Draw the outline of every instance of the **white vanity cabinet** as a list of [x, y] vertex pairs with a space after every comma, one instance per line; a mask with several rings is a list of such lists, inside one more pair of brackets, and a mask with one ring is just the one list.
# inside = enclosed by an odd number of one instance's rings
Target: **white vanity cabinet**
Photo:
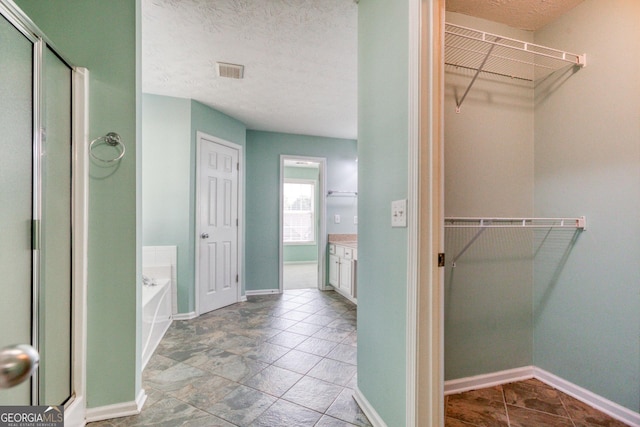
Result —
[[344, 245], [337, 243], [329, 243], [329, 284], [333, 286], [335, 290], [339, 292], [349, 300], [356, 302], [357, 294], [356, 278], [357, 248], [352, 245]]

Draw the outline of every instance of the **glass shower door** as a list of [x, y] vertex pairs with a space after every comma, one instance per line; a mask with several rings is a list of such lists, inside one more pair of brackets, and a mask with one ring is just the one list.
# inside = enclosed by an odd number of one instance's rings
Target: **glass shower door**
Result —
[[[1, 279], [0, 316], [0, 348], [20, 344], [31, 344], [32, 299], [32, 212], [33, 184], [32, 180], [33, 102], [33, 43], [4, 18], [0, 16], [0, 91], [0, 178], [0, 275]], [[26, 381], [16, 387], [0, 390], [0, 405], [24, 405], [30, 403], [30, 382]]]
[[[33, 34], [26, 30], [8, 13], [9, 21], [0, 6], [0, 278], [0, 349], [21, 344], [32, 344], [40, 353], [40, 365], [32, 379], [10, 388], [0, 388], [0, 405], [64, 405], [73, 394], [72, 377], [72, 154], [71, 68]], [[9, 377], [3, 372], [0, 387], [7, 387], [2, 378]]]
[[39, 403], [45, 405], [61, 405], [71, 396], [71, 316], [72, 304], [71, 285], [72, 281], [71, 210], [71, 137], [71, 69], [53, 52], [48, 47], [44, 53], [44, 112], [43, 117], [44, 133], [41, 157], [41, 241], [39, 317], [39, 347], [41, 361], [39, 371]]

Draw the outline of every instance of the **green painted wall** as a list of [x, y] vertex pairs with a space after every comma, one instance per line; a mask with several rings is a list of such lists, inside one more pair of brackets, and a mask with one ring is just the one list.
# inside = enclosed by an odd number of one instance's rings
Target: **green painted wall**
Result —
[[317, 262], [318, 258], [317, 245], [285, 245], [283, 249], [283, 259], [284, 263], [312, 263]]
[[358, 387], [388, 426], [404, 426], [406, 422], [406, 363], [407, 267], [407, 228], [390, 228], [391, 201], [407, 198], [408, 184], [408, 106], [409, 18], [408, 1], [380, 0], [359, 2], [358, 29], [359, 38], [358, 59], [359, 68], [358, 133], [358, 179], [359, 185], [358, 220]]
[[173, 245], [177, 246], [178, 310], [182, 313], [195, 311], [195, 227], [196, 137], [198, 130], [244, 147], [246, 130], [244, 124], [230, 117], [196, 101], [185, 99], [146, 94], [143, 98], [142, 120], [143, 130], [143, 222], [143, 243], [150, 246]]
[[[281, 154], [317, 157], [325, 157], [327, 161], [327, 189], [342, 188], [352, 190], [357, 189], [357, 144], [355, 140], [350, 140], [247, 130], [246, 175], [246, 280], [245, 285], [247, 290], [277, 290], [279, 286], [279, 171]], [[327, 198], [327, 218], [333, 218], [334, 213], [340, 213], [343, 218], [354, 217], [356, 200], [350, 197], [350, 203], [331, 201], [339, 198]], [[357, 228], [352, 221], [343, 220], [340, 224], [327, 223], [327, 233], [355, 233]]]
[[535, 135], [535, 212], [537, 216], [586, 215], [588, 227], [573, 243], [571, 235], [557, 233], [550, 236], [543, 245], [535, 264], [534, 335], [534, 361], [537, 366], [635, 411], [640, 411], [640, 241], [640, 98], [640, 27], [640, 2], [633, 0], [587, 0], [555, 22], [535, 33], [535, 42], [550, 45], [576, 53], [587, 52], [588, 66], [576, 73], [561, 73], [536, 88]]
[[137, 137], [136, 116], [139, 88], [136, 84], [136, 62], [139, 55], [139, 40], [136, 36], [136, 28], [139, 21], [135, 11], [140, 1], [65, 0], [61, 1], [18, 0], [17, 3], [74, 65], [86, 67], [90, 70], [89, 138], [93, 139], [112, 131], [119, 132], [126, 146], [126, 155], [117, 166], [107, 168], [92, 163], [90, 167], [89, 202], [88, 280], [87, 311], [88, 315], [87, 362], [87, 407], [93, 407], [134, 400], [139, 386], [139, 373], [136, 368], [137, 294], [137, 274], [136, 207], [138, 196], [136, 192], [136, 163], [140, 148]]
[[142, 145], [143, 149], [142, 164], [142, 211], [143, 245], [148, 246], [177, 245], [178, 311], [188, 313], [193, 287], [193, 260], [191, 254], [189, 229], [191, 210], [191, 177], [192, 159], [189, 138], [191, 130], [191, 101], [186, 99], [144, 94], [142, 106]]
[[[533, 215], [533, 154], [534, 144], [533, 85], [528, 82], [521, 83], [508, 78], [493, 78], [483, 74], [478, 78], [461, 107], [461, 112], [456, 114], [456, 99], [464, 93], [473, 75], [469, 71], [445, 67], [445, 217], [529, 217]], [[531, 231], [518, 229], [490, 229], [485, 231], [461, 257], [453, 268], [449, 262], [445, 271], [445, 380], [454, 379], [531, 365], [533, 360], [532, 288], [533, 284], [533, 235]], [[460, 25], [531, 42], [534, 34], [487, 21], [449, 12], [445, 21]], [[445, 233], [445, 251], [450, 262], [474, 237], [479, 230], [446, 228]]]
[[[283, 263], [317, 262], [318, 258], [318, 222], [317, 220], [315, 225], [316, 237], [316, 243], [307, 245], [299, 244], [285, 244], [283, 248]], [[316, 194], [315, 195], [315, 208], [318, 209], [319, 205], [319, 170], [316, 168], [294, 167], [285, 167], [284, 178], [313, 180], [315, 183]], [[316, 220], [320, 219], [316, 214]]]

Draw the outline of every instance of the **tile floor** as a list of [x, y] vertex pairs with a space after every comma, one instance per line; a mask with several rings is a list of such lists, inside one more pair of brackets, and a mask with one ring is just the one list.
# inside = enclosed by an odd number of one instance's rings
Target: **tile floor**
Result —
[[285, 291], [282, 295], [248, 297], [248, 301], [218, 310], [188, 321], [174, 321], [143, 373], [143, 386], [149, 396], [140, 415], [91, 423], [90, 427], [161, 426], [208, 427], [254, 426], [275, 427], [343, 427], [371, 425], [352, 397], [356, 383], [356, 306], [333, 291], [323, 292], [313, 289]]
[[621, 427], [626, 425], [555, 389], [535, 379], [523, 381], [458, 394], [450, 395], [445, 398], [446, 414], [445, 427], [495, 426], [520, 427]]

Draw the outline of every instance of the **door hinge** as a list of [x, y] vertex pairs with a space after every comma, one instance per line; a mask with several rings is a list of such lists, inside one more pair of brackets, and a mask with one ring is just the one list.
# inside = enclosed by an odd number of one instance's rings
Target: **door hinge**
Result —
[[236, 221], [236, 225], [238, 228], [239, 224], [239, 220], [237, 217]]
[[36, 219], [32, 219], [32, 250], [40, 250], [40, 231], [41, 221]]
[[237, 273], [236, 278], [236, 283], [240, 282], [239, 281], [239, 276]]
[[445, 253], [438, 253], [438, 267], [445, 267]]
[[239, 162], [237, 162], [237, 169], [239, 172]]

